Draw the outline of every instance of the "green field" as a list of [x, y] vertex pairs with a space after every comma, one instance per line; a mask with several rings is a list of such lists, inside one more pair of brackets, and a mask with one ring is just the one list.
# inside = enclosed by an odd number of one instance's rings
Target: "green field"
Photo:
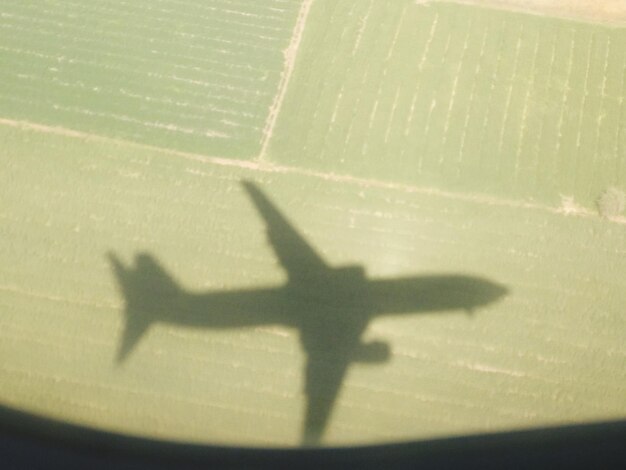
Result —
[[[305, 357], [296, 331], [282, 326], [193, 330], [159, 323], [150, 328], [124, 363], [116, 364], [125, 306], [106, 253], [114, 252], [127, 264], [139, 253], [151, 253], [185, 289], [201, 292], [279, 285], [287, 279], [270, 245], [261, 217], [242, 188], [242, 180], [253, 180], [331, 266], [362, 265], [371, 278], [447, 274], [480, 276], [507, 286], [508, 296], [469, 315], [461, 309], [375, 319], [363, 337], [389, 341], [393, 355], [385, 364], [350, 366], [321, 444], [336, 445], [407, 440], [626, 418], [626, 392], [626, 227], [620, 199], [626, 190], [626, 31], [622, 29], [457, 5], [416, 5], [413, 1], [317, 0], [210, 1], [172, 0], [128, 3], [120, 1], [5, 1], [0, 8], [0, 334], [0, 405], [111, 431], [183, 441], [236, 445], [295, 446], [301, 443]], [[615, 201], [602, 218], [595, 204], [609, 188]]]
[[10, 1], [1, 6], [0, 43], [1, 69], [0, 107], [3, 117], [38, 122], [162, 147], [244, 159], [257, 155], [267, 113], [277, 89], [283, 67], [283, 50], [288, 46], [300, 4], [298, 0], [260, 0], [253, 2], [214, 0], [203, 2], [168, 0], [145, 2], [101, 1]]
[[597, 197], [611, 185], [626, 185], [626, 115], [624, 100], [626, 87], [626, 30], [454, 5], [416, 5], [410, 1], [385, 2], [324, 0], [317, 2], [309, 18], [309, 24], [271, 146], [271, 154], [281, 163], [329, 172], [462, 192], [471, 192], [558, 205], [562, 195], [569, 196], [590, 208]]

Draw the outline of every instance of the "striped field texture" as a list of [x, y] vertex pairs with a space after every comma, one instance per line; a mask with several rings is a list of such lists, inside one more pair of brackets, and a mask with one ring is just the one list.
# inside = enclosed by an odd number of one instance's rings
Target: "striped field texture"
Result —
[[384, 2], [373, 0], [320, 0], [315, 3], [270, 150], [276, 161], [330, 172], [462, 192], [488, 193], [498, 197], [526, 199], [558, 206], [561, 196], [570, 197], [588, 208], [609, 185], [626, 185], [626, 46], [626, 30], [485, 9], [445, 4], [422, 4], [411, 1]]
[[3, 117], [23, 119], [165, 147], [233, 158], [250, 158], [258, 153], [270, 107], [279, 85], [284, 65], [284, 50], [288, 47], [300, 6], [299, 0], [257, 0], [253, 2], [221, 0], [195, 1], [171, 0], [137, 1], [106, 0], [102, 1], [60, 0], [51, 1], [7, 0], [0, 5], [0, 107]]

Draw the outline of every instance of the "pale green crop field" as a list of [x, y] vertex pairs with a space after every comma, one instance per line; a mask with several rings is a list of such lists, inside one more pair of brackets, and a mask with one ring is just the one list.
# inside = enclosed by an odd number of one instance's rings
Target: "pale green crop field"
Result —
[[[0, 7], [0, 353], [0, 405], [111, 431], [183, 441], [231, 445], [298, 446], [306, 403], [303, 392], [305, 357], [297, 331], [280, 325], [225, 329], [191, 329], [161, 323], [150, 328], [124, 363], [115, 363], [126, 307], [105, 254], [113, 251], [127, 264], [141, 251], [152, 254], [185, 289], [201, 292], [279, 285], [287, 279], [268, 241], [262, 219], [243, 190], [241, 180], [253, 180], [331, 266], [362, 265], [370, 278], [439, 274], [477, 275], [507, 286], [509, 295], [470, 314], [458, 309], [373, 319], [363, 337], [389, 341], [392, 354], [383, 365], [350, 365], [322, 439], [321, 445], [387, 442], [626, 418], [626, 230], [622, 201], [626, 186], [626, 33], [623, 29], [472, 7], [358, 0], [136, 1], [5, 1]], [[603, 218], [596, 201], [609, 189], [612, 200], [605, 199]]]
[[293, 0], [261, 0], [253, 2], [220, 1], [196, 2], [169, 0], [143, 2], [101, 1], [35, 1], [3, 1], [0, 31], [1, 83], [0, 105], [3, 117], [54, 125], [163, 147], [245, 159], [257, 154], [268, 109], [276, 92], [283, 67], [283, 50], [288, 46], [300, 2]]
[[626, 181], [626, 113], [623, 106], [626, 87], [626, 30], [455, 5], [416, 5], [411, 1], [383, 2], [372, 0], [357, 2], [319, 1], [308, 19], [314, 25], [307, 32], [271, 145], [271, 154], [281, 163], [380, 180], [465, 192], [488, 193], [500, 198], [531, 200], [558, 206], [561, 195], [571, 196], [589, 208], [609, 184], [623, 187]]

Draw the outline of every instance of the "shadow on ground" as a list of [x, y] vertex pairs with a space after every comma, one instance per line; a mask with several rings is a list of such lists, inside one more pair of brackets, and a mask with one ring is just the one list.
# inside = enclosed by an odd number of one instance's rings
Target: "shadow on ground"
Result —
[[471, 311], [496, 301], [508, 293], [505, 287], [487, 279], [457, 274], [445, 275], [426, 275], [398, 278], [368, 279], [362, 266], [330, 267], [314, 250], [256, 185], [244, 181], [243, 186], [264, 221], [270, 243], [288, 278], [284, 285], [253, 289], [206, 292], [190, 292], [179, 286], [154, 257], [146, 253], [137, 255], [134, 266], [126, 266], [113, 252], [108, 255], [125, 302], [125, 329], [119, 345], [117, 361], [124, 361], [147, 330], [154, 324], [170, 324], [194, 328], [217, 329], [272, 325], [281, 325], [297, 330], [306, 360], [304, 387], [306, 398], [306, 415], [303, 421], [302, 441], [305, 446], [318, 444], [328, 423], [335, 401], [348, 368], [353, 363], [386, 363], [391, 355], [391, 349], [385, 341], [363, 342], [362, 336], [369, 322], [377, 316], [459, 311]]

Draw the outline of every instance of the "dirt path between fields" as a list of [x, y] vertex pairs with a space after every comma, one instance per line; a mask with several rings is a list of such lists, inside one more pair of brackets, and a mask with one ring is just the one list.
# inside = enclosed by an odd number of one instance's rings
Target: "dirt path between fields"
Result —
[[480, 5], [524, 12], [541, 15], [562, 17], [598, 23], [626, 26], [626, 0], [433, 0], [454, 3]]

